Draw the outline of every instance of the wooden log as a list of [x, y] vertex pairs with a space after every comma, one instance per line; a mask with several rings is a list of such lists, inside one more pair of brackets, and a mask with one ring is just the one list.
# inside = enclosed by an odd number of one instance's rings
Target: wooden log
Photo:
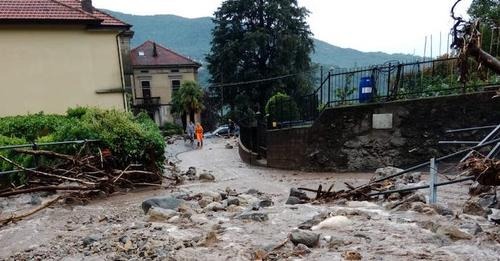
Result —
[[94, 188], [85, 187], [81, 186], [63, 186], [65, 187], [59, 186], [41, 186], [37, 187], [31, 188], [26, 189], [9, 191], [1, 193], [0, 197], [6, 197], [20, 194], [36, 192], [45, 191], [70, 191], [93, 190]]
[[38, 175], [40, 175], [48, 177], [62, 179], [79, 183], [91, 186], [95, 186], [96, 184], [97, 183], [89, 182], [85, 181], [68, 177], [53, 174], [47, 173], [41, 171], [33, 170], [28, 169], [16, 163], [2, 155], [0, 155], [0, 159], [1, 159], [24, 171], [32, 173]]
[[75, 162], [75, 158], [72, 156], [64, 154], [58, 153], [52, 151], [40, 150], [36, 150], [18, 149], [13, 149], [14, 152], [23, 154], [27, 154], [37, 156], [45, 156], [53, 158], [57, 158], [66, 160], [70, 161]]
[[316, 199], [317, 199], [321, 198], [322, 190], [322, 185], [320, 184], [317, 190], [316, 195]]
[[132, 165], [129, 165], [122, 171], [121, 172], [113, 181], [113, 183], [117, 183], [115, 182], [118, 181], [123, 175], [131, 166]]

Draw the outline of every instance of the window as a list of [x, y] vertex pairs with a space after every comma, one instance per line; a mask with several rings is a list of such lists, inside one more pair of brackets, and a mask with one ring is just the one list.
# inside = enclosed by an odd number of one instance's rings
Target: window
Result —
[[139, 51], [138, 54], [140, 56], [144, 56], [145, 52], [144, 54], [144, 51]]
[[178, 73], [179, 71], [179, 69], [172, 69], [171, 72], [174, 73]]
[[139, 72], [144, 73], [149, 73], [149, 70], [142, 70]]
[[172, 80], [172, 88], [173, 92], [175, 92], [180, 89], [181, 82], [179, 81], [181, 80]]
[[148, 99], [146, 98], [151, 98], [151, 92], [150, 81], [141, 81], [142, 93], [142, 98]]

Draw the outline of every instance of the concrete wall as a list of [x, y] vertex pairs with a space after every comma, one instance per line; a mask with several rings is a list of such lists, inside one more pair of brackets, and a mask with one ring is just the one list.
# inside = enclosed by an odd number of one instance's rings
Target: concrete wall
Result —
[[117, 31], [108, 31], [86, 30], [82, 27], [68, 26], [61, 26], [56, 27], [32, 26], [0, 26], [0, 116], [17, 115], [43, 111], [47, 113], [64, 113], [68, 107], [81, 106], [95, 106], [105, 108], [111, 108], [124, 109], [122, 93], [116, 93], [96, 94], [98, 90], [122, 88], [120, 71], [119, 52], [116, 41]]
[[[280, 168], [328, 171], [356, 171], [371, 170], [388, 165], [403, 167], [426, 161], [431, 157], [443, 155], [457, 150], [458, 146], [454, 145], [438, 145], [438, 140], [478, 140], [481, 132], [452, 135], [446, 134], [444, 130], [494, 124], [500, 123], [500, 99], [491, 99], [494, 93], [488, 93], [453, 96], [387, 103], [333, 108], [325, 110], [311, 128], [305, 130], [291, 129], [268, 131], [268, 166]], [[385, 129], [375, 129], [377, 122], [373, 121], [373, 114], [386, 114], [392, 121], [392, 127]]]
[[267, 141], [268, 145], [267, 150], [267, 158], [268, 166], [271, 167], [285, 169], [304, 169], [304, 158], [308, 145], [308, 139], [310, 134], [311, 128], [307, 127], [295, 128], [275, 130], [271, 130], [267, 132]]

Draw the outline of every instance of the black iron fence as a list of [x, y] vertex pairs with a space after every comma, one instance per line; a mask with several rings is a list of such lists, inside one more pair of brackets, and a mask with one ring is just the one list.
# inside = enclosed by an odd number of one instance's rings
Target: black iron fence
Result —
[[393, 62], [375, 66], [347, 69], [333, 69], [327, 72], [326, 77], [321, 79], [321, 84], [313, 93], [296, 99], [288, 98], [276, 99], [268, 105], [268, 127], [273, 128], [287, 127], [312, 123], [323, 109], [330, 107], [368, 103], [381, 102], [439, 96], [479, 91], [488, 86], [500, 84], [500, 77], [486, 69], [479, 69], [477, 64], [470, 63], [469, 78], [465, 84], [460, 80], [460, 73], [457, 66], [458, 58], [446, 58], [434, 60], [405, 63]]

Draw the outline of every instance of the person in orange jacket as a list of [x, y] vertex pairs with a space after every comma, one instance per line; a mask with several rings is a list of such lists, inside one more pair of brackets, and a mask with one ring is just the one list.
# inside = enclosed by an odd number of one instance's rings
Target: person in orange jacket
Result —
[[204, 132], [202, 127], [200, 123], [197, 123], [196, 126], [195, 131], [195, 135], [198, 142], [197, 144], [198, 148], [202, 148], [203, 146], [203, 138]]

